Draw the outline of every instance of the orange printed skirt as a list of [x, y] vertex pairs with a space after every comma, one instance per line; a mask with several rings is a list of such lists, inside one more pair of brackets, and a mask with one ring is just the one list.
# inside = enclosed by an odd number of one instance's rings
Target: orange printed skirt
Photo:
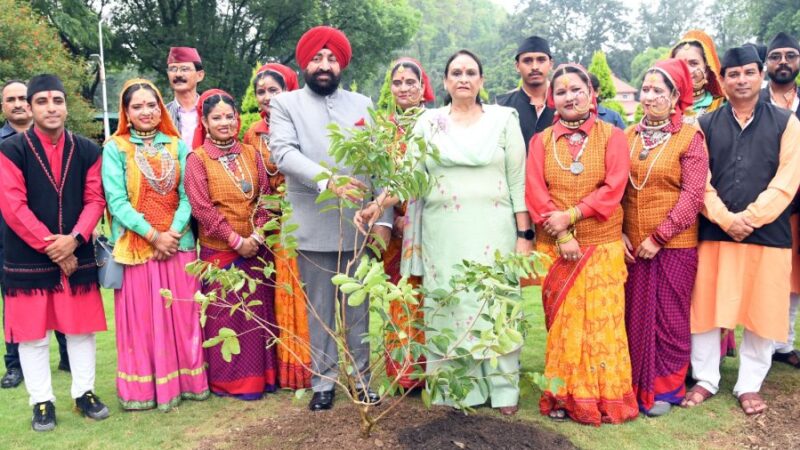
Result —
[[[411, 374], [423, 374], [425, 370], [425, 359], [422, 355], [415, 361], [409, 350], [409, 339], [424, 345], [425, 339], [424, 331], [417, 328], [413, 324], [422, 324], [422, 314], [421, 305], [405, 305], [401, 302], [394, 301], [390, 304], [389, 313], [392, 323], [397, 331], [388, 333], [385, 342], [385, 360], [387, 376], [405, 389], [411, 389], [424, 386], [424, 379], [416, 379]], [[391, 282], [396, 283], [400, 280], [400, 266], [402, 246], [402, 238], [392, 238], [383, 254], [384, 268]], [[399, 348], [405, 350], [402, 359], [396, 359], [391, 355]], [[412, 285], [417, 286], [421, 285], [421, 277], [412, 277], [408, 280]], [[403, 331], [407, 337], [401, 339], [398, 335], [399, 331]]]
[[624, 284], [627, 276], [622, 241], [610, 243], [582, 248], [584, 255], [580, 262], [567, 261], [557, 257], [554, 246], [539, 244], [536, 249], [551, 256], [554, 262], [542, 285], [542, 298], [548, 332], [545, 359], [545, 378], [561, 380], [561, 384], [556, 392], [545, 390], [540, 399], [540, 411], [544, 416], [555, 410], [562, 409], [576, 422], [598, 426], [602, 423], [616, 424], [635, 419], [640, 414], [632, 386], [631, 366], [625, 323], [625, 299]]
[[300, 281], [300, 275], [296, 258], [289, 258], [284, 250], [275, 246], [275, 268], [276, 272], [275, 307], [276, 322], [279, 328], [280, 345], [277, 346], [278, 366], [278, 382], [281, 388], [296, 389], [309, 388], [311, 384], [311, 365], [310, 342], [305, 296]]

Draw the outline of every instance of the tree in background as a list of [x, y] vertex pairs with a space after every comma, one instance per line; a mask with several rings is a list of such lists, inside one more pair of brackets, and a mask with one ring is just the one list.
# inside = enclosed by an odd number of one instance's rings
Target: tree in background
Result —
[[[420, 16], [405, 0], [396, 1], [380, 0], [341, 0], [334, 2], [319, 0], [255, 0], [235, 2], [220, 2], [212, 0], [157, 1], [153, 0], [130, 0], [118, 4], [112, 19], [112, 28], [139, 63], [140, 68], [164, 74], [169, 46], [192, 46], [197, 48], [204, 62], [206, 78], [201, 87], [212, 86], [224, 88], [239, 98], [245, 93], [252, 69], [258, 62], [273, 58], [283, 64], [290, 64], [294, 58], [295, 45], [302, 34], [314, 25], [329, 24], [343, 30], [351, 41], [354, 56], [351, 65], [344, 74], [343, 86], [347, 86], [354, 80], [360, 83], [370, 78], [391, 59], [391, 51], [406, 45], [419, 26]], [[161, 86], [166, 87], [166, 75], [159, 78]]]
[[67, 120], [67, 128], [88, 136], [94, 136], [100, 133], [100, 125], [93, 121], [94, 112], [89, 104], [81, 95], [83, 87], [89, 84], [91, 79], [87, 61], [81, 57], [72, 55], [63, 45], [57, 30], [51, 26], [25, 2], [17, 0], [0, 0], [0, 10], [13, 13], [0, 15], [0, 80], [17, 79], [27, 80], [34, 75], [42, 73], [56, 73], [62, 80], [67, 91], [69, 114]]
[[241, 115], [241, 122], [240, 137], [243, 137], [250, 125], [260, 119], [260, 109], [255, 96], [253, 84], [257, 71], [263, 64], [258, 63], [253, 67], [251, 77], [244, 95], [242, 98], [240, 109]]
[[638, 54], [633, 60], [631, 64], [631, 75], [632, 73], [631, 85], [637, 88], [640, 88], [644, 74], [657, 60], [668, 57], [671, 48], [665, 47], [660, 47], [658, 48], [649, 48]]
[[[110, 1], [106, 0], [31, 0], [30, 5], [37, 12], [46, 18], [49, 23], [58, 30], [58, 35], [68, 51], [74, 56], [89, 60], [93, 54], [99, 54], [98, 23], [100, 14]], [[120, 68], [128, 60], [129, 54], [126, 49], [122, 47], [109, 27], [104, 24], [103, 31], [104, 57], [107, 71], [112, 67]], [[100, 81], [99, 65], [90, 66], [94, 80], [82, 88], [82, 95], [89, 100], [93, 99], [97, 91]]]
[[624, 14], [627, 9], [620, 0], [530, 0], [516, 15], [515, 21], [519, 29], [525, 30], [527, 34], [537, 34], [549, 39], [556, 63], [565, 62], [576, 62], [587, 65], [593, 52], [599, 50], [613, 42], [625, 42], [631, 28]]
[[601, 51], [596, 51], [592, 57], [591, 63], [587, 70], [598, 78], [599, 82], [599, 92], [596, 93], [601, 101], [610, 100], [616, 96], [616, 88], [613, 81], [611, 70], [607, 62], [605, 54]]
[[[639, 9], [637, 23], [640, 28], [639, 32], [642, 39], [635, 39], [631, 42], [637, 50], [641, 51], [647, 48], [668, 47], [677, 42], [682, 34], [689, 29], [689, 22], [694, 16], [687, 13], [692, 6], [688, 6], [684, 3], [666, 0], [658, 0], [652, 3], [648, 2], [641, 3]], [[694, 4], [695, 9], [700, 7]]]

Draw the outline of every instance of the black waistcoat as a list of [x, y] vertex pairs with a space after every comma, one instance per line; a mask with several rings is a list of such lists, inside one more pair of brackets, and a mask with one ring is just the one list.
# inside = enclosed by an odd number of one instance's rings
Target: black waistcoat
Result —
[[[66, 131], [62, 163], [61, 180], [53, 179], [46, 152], [32, 129], [5, 140], [0, 146], [0, 151], [22, 172], [27, 192], [27, 206], [52, 234], [67, 234], [71, 233], [84, 207], [83, 199], [88, 171], [100, 156], [100, 147], [90, 140]], [[29, 293], [51, 291], [61, 291], [64, 287], [61, 282], [62, 273], [58, 265], [52, 262], [48, 256], [32, 248], [8, 226], [4, 237], [5, 257], [2, 283], [4, 292], [12, 295], [16, 292]], [[97, 285], [98, 278], [91, 240], [76, 249], [74, 254], [78, 259], [78, 270], [69, 277], [69, 284], [73, 294]]]
[[542, 131], [553, 124], [554, 116], [554, 110], [545, 106], [541, 114], [537, 116], [536, 109], [530, 102], [530, 97], [521, 89], [517, 89], [511, 92], [497, 96], [496, 101], [498, 105], [511, 107], [517, 110], [527, 152], [531, 140], [533, 135]]
[[[709, 153], [709, 164], [711, 172], [711, 183], [726, 206], [733, 213], [741, 212], [765, 190], [775, 175], [779, 165], [782, 136], [792, 112], [759, 101], [756, 106], [752, 121], [742, 130], [733, 115], [730, 103], [700, 118], [699, 123], [705, 135]], [[776, 220], [757, 229], [742, 242], [772, 247], [791, 248], [792, 239], [790, 230], [789, 217], [791, 208], [787, 208]], [[701, 216], [699, 239], [706, 241], [734, 241], [720, 227]]]

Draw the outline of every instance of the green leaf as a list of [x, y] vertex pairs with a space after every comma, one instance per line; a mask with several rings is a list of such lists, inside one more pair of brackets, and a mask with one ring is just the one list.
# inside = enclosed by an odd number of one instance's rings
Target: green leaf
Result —
[[423, 389], [421, 392], [421, 398], [426, 408], [431, 408], [432, 401], [431, 400], [431, 395], [428, 389]]
[[361, 305], [366, 300], [367, 290], [358, 290], [351, 295], [347, 297], [347, 304], [352, 307], [357, 307]]
[[304, 388], [300, 388], [302, 389], [297, 389], [294, 394], [294, 398], [299, 400], [303, 398], [306, 393], [307, 390]]

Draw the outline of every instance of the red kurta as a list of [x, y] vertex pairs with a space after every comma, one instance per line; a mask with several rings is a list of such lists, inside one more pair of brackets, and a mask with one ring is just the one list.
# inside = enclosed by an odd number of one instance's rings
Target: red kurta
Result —
[[[20, 342], [42, 339], [48, 330], [57, 330], [67, 334], [82, 334], [107, 330], [100, 291], [96, 286], [85, 292], [71, 295], [67, 278], [62, 275], [64, 289], [59, 292], [50, 292], [10, 295], [5, 296], [5, 336], [7, 341]], [[28, 206], [27, 193], [23, 172], [0, 152], [0, 170], [4, 185], [0, 195], [0, 209], [9, 228], [31, 247], [42, 253], [51, 244], [43, 239], [53, 234], [36, 216]], [[101, 158], [87, 171], [84, 195], [84, 206], [73, 231], [80, 233], [88, 241], [105, 207], [101, 176]], [[64, 132], [56, 143], [37, 129], [33, 130], [43, 145], [54, 179], [60, 180], [65, 139]]]

